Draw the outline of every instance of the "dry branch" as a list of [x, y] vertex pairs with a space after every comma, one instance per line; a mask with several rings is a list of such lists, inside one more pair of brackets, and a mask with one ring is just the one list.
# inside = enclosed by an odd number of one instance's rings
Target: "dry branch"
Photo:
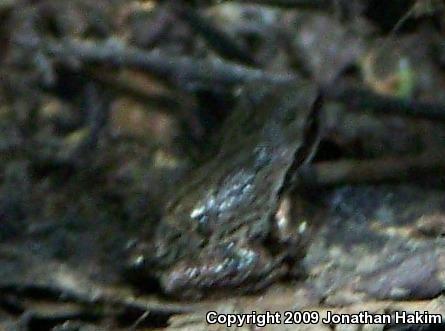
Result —
[[364, 109], [383, 114], [392, 115], [398, 115], [409, 116], [441, 121], [445, 120], [445, 104], [434, 102], [427, 102], [382, 95], [363, 88], [352, 87], [352, 84], [344, 83], [346, 84], [335, 84], [327, 88], [326, 93], [328, 98], [329, 98], [343, 102], [359, 110]]
[[[128, 67], [143, 70], [159, 78], [167, 81], [187, 91], [197, 84], [209, 86], [231, 86], [254, 81], [275, 82], [280, 82], [299, 78], [294, 73], [272, 73], [215, 59], [201, 60], [183, 56], [170, 56], [157, 51], [146, 52], [136, 48], [128, 46], [120, 42], [95, 42], [69, 40], [62, 42], [48, 42], [46, 46], [48, 52], [64, 63], [69, 64], [75, 60], [88, 63], [96, 63], [118, 67]], [[336, 83], [323, 88], [327, 99], [340, 101], [360, 110], [366, 109], [374, 112], [395, 115], [410, 116], [434, 120], [445, 121], [445, 105], [440, 103], [426, 102], [381, 95], [361, 88], [356, 87], [349, 83], [341, 84]]]
[[226, 0], [239, 3], [250, 3], [269, 6], [274, 6], [284, 8], [296, 8], [317, 9], [323, 9], [330, 8], [335, 2], [331, 0]]
[[216, 59], [208, 60], [199, 60], [184, 56], [171, 56], [158, 51], [146, 52], [136, 48], [125, 45], [118, 41], [104, 43], [68, 40], [63, 42], [48, 42], [45, 47], [48, 53], [69, 64], [73, 59], [85, 62], [98, 63], [118, 67], [129, 67], [143, 70], [155, 76], [187, 89], [194, 83], [232, 85], [258, 80], [276, 82], [292, 79], [295, 75], [289, 74], [275, 74], [267, 73], [261, 70], [221, 61]]
[[445, 159], [441, 150], [434, 154], [429, 153], [419, 156], [393, 157], [389, 157], [371, 160], [351, 160], [329, 161], [321, 162], [313, 165], [302, 172], [301, 176], [304, 186], [310, 186], [325, 187], [346, 184], [355, 184], [374, 183], [390, 181], [395, 181], [399, 182], [418, 179], [423, 175], [428, 175], [445, 172]]
[[255, 60], [245, 47], [234, 38], [223, 30], [222, 30], [200, 14], [199, 12], [192, 7], [186, 4], [181, 4], [179, 7], [177, 4], [176, 12], [197, 34], [201, 35], [203, 39], [205, 39], [208, 45], [222, 57], [231, 60], [249, 65], [255, 65]]

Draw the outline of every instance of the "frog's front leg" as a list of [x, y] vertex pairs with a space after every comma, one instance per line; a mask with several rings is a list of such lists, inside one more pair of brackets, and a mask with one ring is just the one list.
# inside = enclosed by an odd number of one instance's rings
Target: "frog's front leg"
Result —
[[232, 289], [246, 293], [260, 290], [269, 285], [284, 275], [287, 271], [287, 267], [284, 265], [282, 257], [273, 257], [265, 250], [262, 247], [246, 243], [232, 242], [219, 244], [215, 247], [210, 246], [201, 252], [194, 258], [185, 259], [180, 261], [170, 269], [164, 272], [161, 278], [161, 286], [167, 294], [176, 296], [192, 298], [197, 298], [225, 289], [229, 290]]

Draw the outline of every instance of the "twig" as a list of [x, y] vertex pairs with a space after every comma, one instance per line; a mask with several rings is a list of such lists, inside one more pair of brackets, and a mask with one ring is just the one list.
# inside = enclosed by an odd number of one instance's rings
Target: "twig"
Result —
[[165, 38], [171, 27], [175, 22], [175, 17], [171, 12], [169, 6], [165, 4], [158, 4], [158, 14], [150, 25], [150, 29], [143, 35], [137, 39], [136, 44], [146, 49], [152, 48], [164, 38]]
[[[129, 294], [120, 292], [111, 288], [93, 288], [90, 292], [58, 284], [40, 284], [26, 283], [22, 284], [13, 283], [9, 284], [0, 284], [0, 293], [2, 296], [12, 294], [22, 297], [32, 299], [39, 299], [54, 300], [57, 302], [72, 302], [84, 305], [90, 308], [90, 312], [93, 308], [102, 307], [106, 307], [115, 310], [126, 310], [134, 312], [139, 316], [149, 312], [154, 316], [169, 316], [177, 314], [191, 313], [199, 308], [199, 304], [164, 303], [153, 299], [136, 298]], [[96, 311], [97, 313], [106, 312], [106, 309]]]
[[295, 78], [295, 75], [283, 73], [279, 74], [267, 73], [261, 70], [246, 67], [217, 60], [199, 60], [183, 56], [170, 56], [158, 51], [145, 52], [139, 49], [125, 45], [117, 41], [105, 43], [69, 40], [64, 42], [48, 42], [45, 47], [48, 53], [69, 64], [74, 60], [78, 60], [84, 62], [99, 63], [116, 67], [123, 66], [144, 70], [153, 75], [185, 89], [192, 87], [195, 83], [209, 84], [234, 85], [254, 81], [262, 81], [279, 82]]
[[303, 186], [314, 187], [326, 187], [344, 184], [355, 184], [374, 183], [392, 181], [403, 181], [417, 179], [423, 175], [430, 175], [434, 173], [445, 173], [445, 160], [443, 152], [439, 151], [434, 154], [429, 153], [419, 156], [395, 157], [370, 160], [349, 160], [320, 162], [302, 170], [300, 176]]
[[333, 0], [226, 0], [226, 2], [232, 2], [257, 4], [262, 5], [279, 7], [284, 8], [294, 8], [317, 9], [323, 9], [330, 8], [333, 4]]
[[389, 96], [385, 96], [362, 88], [353, 87], [352, 84], [344, 84], [342, 85], [337, 83], [326, 88], [325, 93], [326, 97], [332, 99], [343, 102], [351, 106], [360, 110], [364, 109], [379, 113], [390, 115], [398, 115], [418, 117], [433, 120], [445, 121], [445, 104], [430, 102], [426, 102]]
[[[185, 90], [192, 88], [196, 84], [216, 86], [221, 85], [228, 87], [253, 81], [272, 82], [281, 82], [299, 78], [296, 74], [272, 73], [218, 60], [200, 60], [182, 56], [169, 56], [157, 51], [146, 52], [117, 42], [99, 43], [69, 40], [65, 42], [47, 42], [47, 51], [60, 60], [70, 64], [73, 59], [83, 62], [98, 63], [105, 65], [130, 67], [144, 70], [153, 75], [169, 82]], [[361, 110], [365, 109], [376, 112], [393, 115], [410, 116], [445, 121], [445, 104], [425, 102], [381, 95], [370, 91], [355, 87], [348, 83], [342, 85], [335, 83], [323, 89], [326, 98], [343, 102]]]
[[90, 83], [85, 86], [85, 108], [87, 112], [87, 119], [88, 135], [82, 141], [71, 156], [72, 158], [81, 159], [85, 154], [90, 153], [96, 149], [101, 133], [108, 123], [111, 105], [110, 104], [110, 98], [94, 83]]
[[34, 151], [40, 146], [41, 142], [37, 143], [35, 147], [30, 147], [29, 157], [32, 162], [33, 168], [38, 172], [44, 170], [63, 168], [72, 170], [89, 168], [93, 159], [98, 146], [99, 140], [108, 123], [109, 119], [111, 100], [108, 94], [93, 81], [84, 86], [83, 95], [83, 103], [81, 106], [85, 109], [86, 117], [85, 124], [80, 135], [73, 140], [69, 136], [51, 142], [47, 141], [47, 146], [52, 146], [44, 148], [37, 153]]
[[256, 61], [248, 51], [247, 49], [231, 36], [213, 24], [193, 8], [184, 3], [179, 6], [175, 4], [176, 8], [175, 11], [195, 32], [199, 34], [207, 41], [208, 45], [224, 58], [246, 64], [251, 65], [255, 65]]

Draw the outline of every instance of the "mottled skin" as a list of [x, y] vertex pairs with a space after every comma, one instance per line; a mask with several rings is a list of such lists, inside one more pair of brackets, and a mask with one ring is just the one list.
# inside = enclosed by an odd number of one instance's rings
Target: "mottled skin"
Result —
[[168, 205], [152, 242], [140, 246], [136, 253], [134, 261], [137, 267], [158, 278], [165, 293], [183, 297], [198, 297], [218, 289], [233, 288], [244, 291], [253, 291], [266, 286], [285, 273], [286, 268], [283, 262], [286, 252], [273, 252], [264, 242], [271, 237], [273, 217], [278, 207], [280, 198], [290, 185], [295, 172], [310, 156], [318, 141], [318, 113], [317, 90], [312, 84], [299, 82], [290, 82], [272, 86], [252, 86], [246, 91], [237, 108], [224, 125], [222, 132], [223, 140], [218, 155], [193, 173], [189, 180], [185, 181]]

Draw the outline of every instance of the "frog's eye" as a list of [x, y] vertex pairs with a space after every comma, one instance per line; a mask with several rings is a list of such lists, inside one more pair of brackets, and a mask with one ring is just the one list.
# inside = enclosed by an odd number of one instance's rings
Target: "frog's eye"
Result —
[[204, 239], [200, 241], [199, 246], [202, 250], [204, 248], [208, 245], [209, 241], [208, 239]]

